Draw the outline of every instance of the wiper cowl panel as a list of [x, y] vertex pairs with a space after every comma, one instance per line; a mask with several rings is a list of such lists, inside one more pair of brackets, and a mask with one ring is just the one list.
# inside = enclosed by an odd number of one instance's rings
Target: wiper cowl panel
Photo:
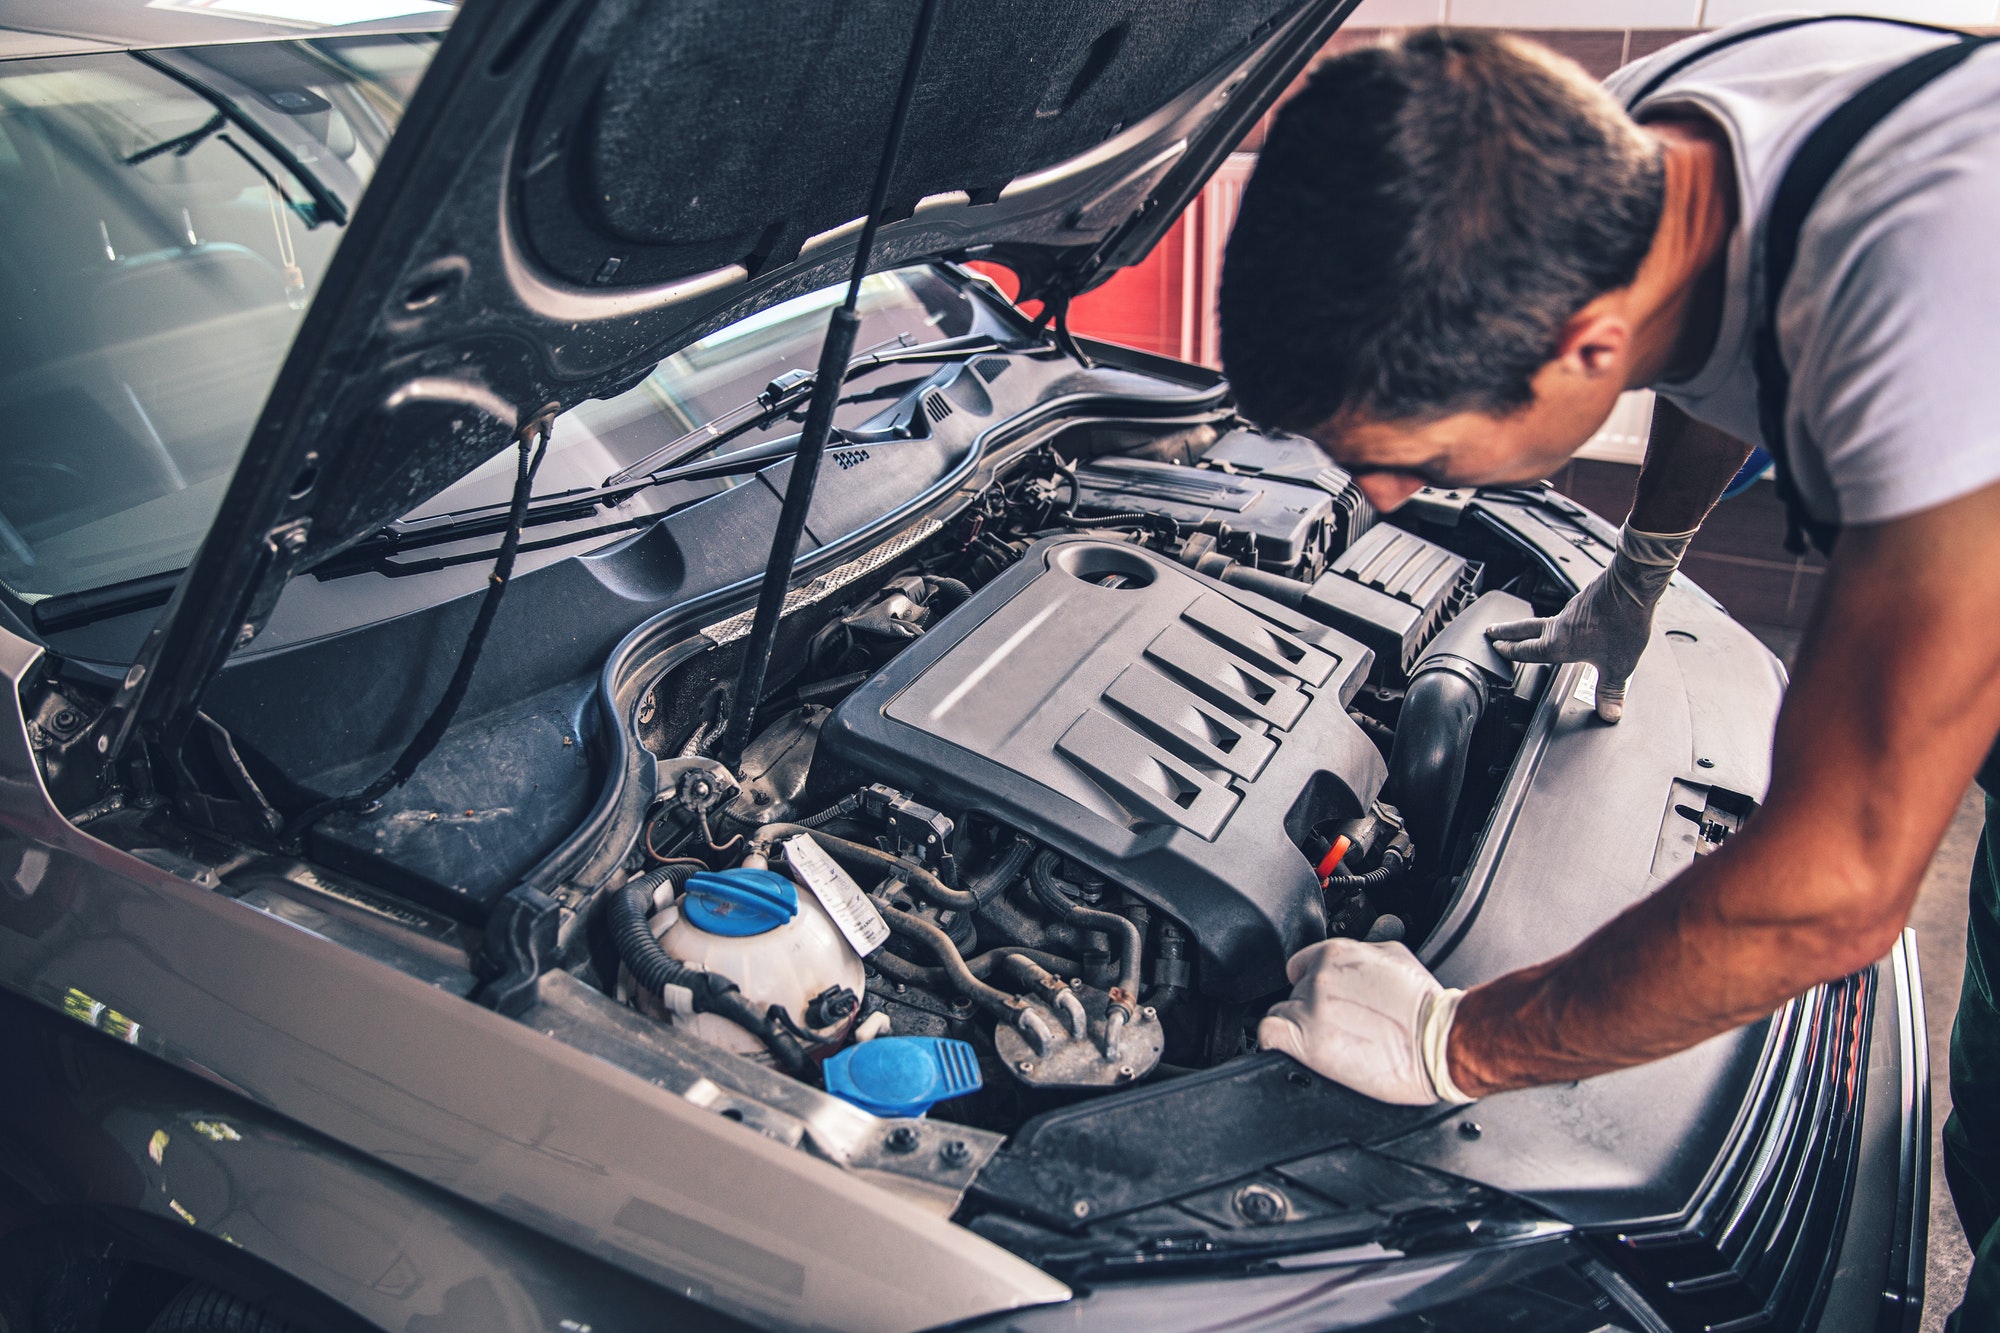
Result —
[[[794, 368], [773, 379], [755, 399], [721, 414], [606, 479], [602, 486], [609, 488], [635, 481], [648, 485], [675, 468], [740, 435], [761, 427], [807, 403], [817, 379], [817, 372]], [[983, 354], [1014, 352], [987, 335], [979, 334], [913, 347], [895, 347], [891, 350], [869, 350], [849, 360], [842, 378], [844, 383], [855, 376], [888, 365], [934, 361], [956, 361]]]

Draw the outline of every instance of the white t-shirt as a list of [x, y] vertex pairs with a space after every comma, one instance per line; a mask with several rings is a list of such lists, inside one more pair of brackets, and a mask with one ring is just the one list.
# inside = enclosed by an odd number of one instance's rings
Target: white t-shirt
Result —
[[[1788, 454], [1801, 496], [1814, 518], [1845, 523], [1879, 522], [1927, 509], [2000, 480], [2000, 44], [1995, 42], [1920, 90], [1875, 127], [1833, 176], [1804, 224], [1796, 263], [1779, 305], [1778, 338], [1790, 374]], [[1633, 110], [1641, 117], [1672, 104], [1692, 104], [1721, 125], [1733, 146], [1742, 217], [1727, 250], [1725, 303], [1715, 350], [1704, 367], [1684, 381], [1652, 386], [1695, 418], [1776, 453], [1783, 443], [1761, 439], [1752, 351], [1762, 307], [1762, 275], [1752, 271], [1771, 197], [1798, 146], [1820, 121], [1877, 75], [1953, 38], [1880, 22], [1846, 20], [1810, 24], [1743, 41], [1689, 65]], [[1659, 69], [1720, 34], [1707, 34], [1675, 45], [1612, 75], [1605, 86], [1624, 101]]]

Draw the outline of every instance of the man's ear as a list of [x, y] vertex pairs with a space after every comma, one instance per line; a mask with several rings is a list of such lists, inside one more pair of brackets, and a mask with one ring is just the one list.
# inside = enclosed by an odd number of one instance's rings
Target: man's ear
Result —
[[1606, 308], [1601, 302], [1591, 302], [1565, 324], [1558, 345], [1555, 360], [1564, 370], [1588, 379], [1611, 377], [1623, 378], [1632, 335], [1630, 324], [1623, 314]]

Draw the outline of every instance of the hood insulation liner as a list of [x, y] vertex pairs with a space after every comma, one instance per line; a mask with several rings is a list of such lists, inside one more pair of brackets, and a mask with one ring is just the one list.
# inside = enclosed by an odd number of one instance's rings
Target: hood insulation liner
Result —
[[[548, 269], [583, 286], [656, 284], [741, 262], [754, 273], [791, 260], [809, 238], [862, 216], [908, 46], [913, 7], [905, 0], [834, 4], [805, 0], [759, 5], [753, 23], [736, 0], [662, 6], [631, 1], [597, 6], [581, 23], [561, 77], [543, 82], [549, 98], [530, 118], [519, 202], [529, 243]], [[964, 191], [975, 203], [991, 199], [1012, 179], [1081, 154], [1153, 111], [1268, 31], [1297, 0], [1189, 4], [1184, 0], [976, 0], [945, 7], [926, 59], [887, 217], [906, 217], [925, 196]]]

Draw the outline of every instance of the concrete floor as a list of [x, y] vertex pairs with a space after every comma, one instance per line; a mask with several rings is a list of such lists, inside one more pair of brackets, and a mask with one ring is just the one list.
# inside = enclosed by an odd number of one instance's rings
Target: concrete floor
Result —
[[1933, 1118], [1928, 1271], [1922, 1321], [1922, 1333], [1935, 1333], [1956, 1306], [1964, 1288], [1971, 1257], [1946, 1187], [1938, 1135], [1951, 1109], [1948, 1061], [1950, 1031], [1957, 1003], [1964, 958], [1968, 877], [1980, 834], [1985, 809], [1976, 788], [1963, 801], [1927, 873], [1911, 922], [1917, 934], [1929, 1033]]

